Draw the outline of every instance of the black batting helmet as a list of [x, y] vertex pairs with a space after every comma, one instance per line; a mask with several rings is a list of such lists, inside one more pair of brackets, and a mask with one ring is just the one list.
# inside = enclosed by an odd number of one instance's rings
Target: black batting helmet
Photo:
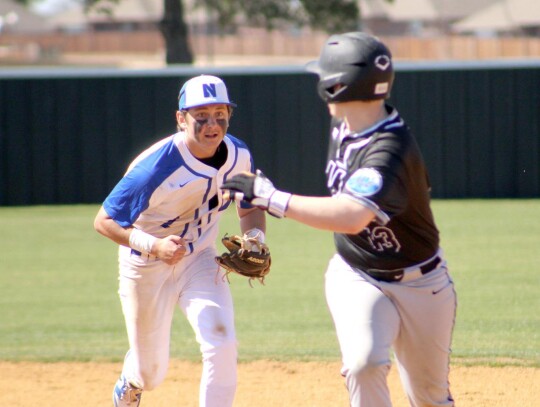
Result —
[[318, 92], [321, 98], [327, 103], [336, 103], [357, 100], [374, 100], [389, 98], [394, 76], [391, 52], [377, 37], [361, 32], [352, 32], [330, 36], [323, 47], [319, 60], [308, 63], [306, 69], [319, 75]]

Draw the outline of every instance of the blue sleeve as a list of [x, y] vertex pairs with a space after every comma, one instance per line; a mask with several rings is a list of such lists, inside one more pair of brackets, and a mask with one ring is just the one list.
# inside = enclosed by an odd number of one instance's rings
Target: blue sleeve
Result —
[[155, 191], [163, 182], [168, 177], [183, 164], [183, 160], [173, 143], [169, 143], [154, 152], [136, 164], [119, 182], [104, 201], [103, 206], [108, 215], [122, 227], [129, 227], [134, 223], [142, 212], [148, 208], [150, 199]]

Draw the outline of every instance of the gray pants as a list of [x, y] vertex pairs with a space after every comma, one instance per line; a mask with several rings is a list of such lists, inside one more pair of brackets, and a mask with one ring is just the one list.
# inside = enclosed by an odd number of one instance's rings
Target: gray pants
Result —
[[357, 270], [351, 268], [339, 255], [335, 255], [330, 262], [326, 274], [326, 296], [328, 305], [333, 318], [342, 354], [342, 374], [346, 380], [351, 406], [356, 407], [391, 407], [391, 403], [387, 382], [387, 376], [391, 366], [390, 349], [394, 350], [400, 376], [411, 405], [415, 407], [442, 406], [454, 406], [448, 384], [450, 348], [456, 309], [456, 296], [453, 283], [447, 271], [446, 262], [442, 261], [436, 269], [427, 274], [405, 282], [380, 282]]

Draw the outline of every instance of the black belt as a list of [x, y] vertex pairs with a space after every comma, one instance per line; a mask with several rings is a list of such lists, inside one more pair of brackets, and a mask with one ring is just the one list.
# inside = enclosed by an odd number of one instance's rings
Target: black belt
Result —
[[417, 268], [410, 271], [406, 271], [405, 269], [388, 271], [372, 269], [366, 270], [366, 273], [373, 278], [379, 281], [390, 282], [399, 282], [404, 278], [405, 274], [411, 272], [411, 273], [420, 272], [418, 277], [427, 274], [436, 269], [441, 260], [438, 256], [432, 260], [425, 264]]

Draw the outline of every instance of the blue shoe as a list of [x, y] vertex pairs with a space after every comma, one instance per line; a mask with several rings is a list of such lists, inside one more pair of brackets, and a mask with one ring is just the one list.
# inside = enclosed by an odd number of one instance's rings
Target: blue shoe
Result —
[[138, 407], [140, 403], [142, 392], [143, 390], [133, 386], [128, 382], [122, 374], [116, 384], [113, 391], [113, 403], [115, 407]]

